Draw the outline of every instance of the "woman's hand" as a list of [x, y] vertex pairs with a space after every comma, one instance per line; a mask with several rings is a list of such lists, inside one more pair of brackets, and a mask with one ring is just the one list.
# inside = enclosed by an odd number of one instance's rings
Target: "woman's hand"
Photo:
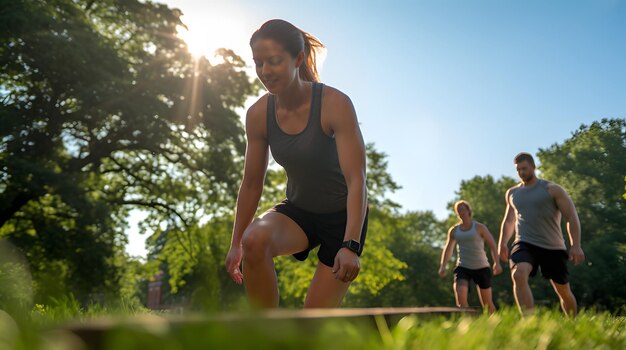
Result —
[[352, 282], [358, 275], [360, 271], [360, 260], [357, 254], [350, 250], [346, 248], [341, 248], [335, 257], [334, 264], [332, 271], [335, 276], [335, 279], [339, 279], [343, 282]]
[[241, 285], [243, 281], [243, 275], [240, 269], [240, 265], [242, 260], [242, 248], [239, 244], [239, 246], [231, 246], [231, 247], [226, 257], [225, 262], [225, 267], [231, 278], [237, 284]]

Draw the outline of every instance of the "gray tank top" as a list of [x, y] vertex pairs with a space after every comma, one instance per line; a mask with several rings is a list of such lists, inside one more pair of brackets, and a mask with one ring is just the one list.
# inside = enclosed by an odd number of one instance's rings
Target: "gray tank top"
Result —
[[550, 182], [538, 178], [536, 183], [530, 187], [526, 186], [522, 186], [514, 188], [509, 192], [509, 202], [515, 211], [516, 217], [516, 237], [515, 242], [523, 242], [532, 244], [546, 249], [557, 250], [565, 250], [566, 248], [560, 225], [561, 219], [561, 213], [558, 209], [554, 200], [550, 195], [547, 188]]
[[321, 114], [323, 83], [313, 83], [311, 104], [308, 121], [304, 130], [297, 134], [287, 134], [279, 127], [275, 111], [275, 100], [274, 95], [268, 95], [267, 118], [267, 133], [268, 141], [273, 158], [284, 168], [287, 174], [287, 183], [286, 198], [297, 207], [313, 213], [330, 213], [345, 210], [347, 203], [347, 187], [344, 176], [340, 168], [335, 138], [325, 134], [321, 125]]
[[473, 221], [471, 226], [466, 232], [462, 229], [460, 224], [455, 227], [454, 234], [454, 238], [457, 242], [457, 265], [469, 269], [479, 269], [489, 267], [489, 263], [484, 248], [484, 240], [477, 231], [475, 222]]

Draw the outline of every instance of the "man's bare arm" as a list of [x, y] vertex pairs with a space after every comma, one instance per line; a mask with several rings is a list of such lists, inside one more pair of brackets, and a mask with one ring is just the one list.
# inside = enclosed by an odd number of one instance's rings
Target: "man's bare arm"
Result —
[[570, 240], [571, 245], [569, 259], [573, 261], [575, 265], [579, 264], [585, 260], [585, 256], [581, 246], [581, 230], [580, 221], [574, 204], [571, 198], [563, 188], [555, 184], [553, 184], [548, 187], [549, 194], [554, 198], [556, 204], [566, 221], [566, 226]]
[[511, 189], [508, 189], [505, 195], [506, 207], [504, 217], [501, 226], [499, 241], [499, 245], [498, 252], [501, 260], [506, 262], [509, 258], [508, 245], [509, 240], [510, 240], [514, 230], [515, 219], [515, 215], [514, 211], [511, 207], [509, 201], [509, 196]]

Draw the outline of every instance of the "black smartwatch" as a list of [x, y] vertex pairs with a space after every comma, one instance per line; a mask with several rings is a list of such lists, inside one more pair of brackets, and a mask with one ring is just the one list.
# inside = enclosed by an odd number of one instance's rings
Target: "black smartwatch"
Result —
[[359, 253], [360, 247], [361, 245], [359, 241], [353, 240], [347, 240], [349, 241], [344, 241], [341, 246], [341, 248], [346, 248], [350, 250], [358, 255]]

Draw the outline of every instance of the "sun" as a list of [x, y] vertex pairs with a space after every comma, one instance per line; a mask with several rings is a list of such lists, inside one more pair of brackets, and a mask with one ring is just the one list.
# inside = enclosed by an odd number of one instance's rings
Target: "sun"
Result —
[[205, 56], [209, 61], [213, 62], [216, 58], [215, 52], [221, 48], [225, 48], [233, 50], [237, 55], [242, 55], [251, 49], [247, 46], [248, 35], [242, 23], [236, 21], [231, 18], [207, 18], [195, 17], [186, 14], [182, 18], [183, 23], [187, 26], [187, 30], [182, 26], [178, 28], [178, 36], [185, 41], [191, 54], [196, 57]]

